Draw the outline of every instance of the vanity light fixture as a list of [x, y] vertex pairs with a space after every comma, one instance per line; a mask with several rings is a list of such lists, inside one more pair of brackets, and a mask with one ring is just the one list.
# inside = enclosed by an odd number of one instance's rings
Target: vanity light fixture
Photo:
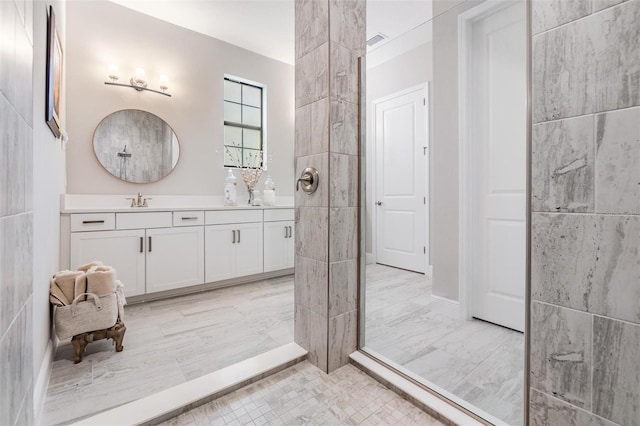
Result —
[[156, 90], [148, 88], [144, 68], [136, 68], [134, 76], [130, 80], [129, 84], [118, 83], [119, 75], [119, 69], [117, 64], [108, 64], [108, 76], [111, 81], [106, 81], [105, 84], [126, 87], [130, 87], [138, 91], [142, 91], [144, 90], [149, 91], [170, 97], [172, 96], [166, 92], [168, 89], [168, 76], [164, 75], [160, 76], [160, 90]]

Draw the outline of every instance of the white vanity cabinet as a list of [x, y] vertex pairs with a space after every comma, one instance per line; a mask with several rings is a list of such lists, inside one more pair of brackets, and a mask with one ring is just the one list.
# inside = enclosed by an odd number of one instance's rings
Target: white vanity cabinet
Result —
[[271, 277], [290, 273], [294, 263], [294, 208], [235, 208], [218, 208], [186, 211], [182, 210], [168, 211], [162, 209], [135, 211], [116, 209], [102, 213], [63, 212], [62, 267], [71, 269], [94, 260], [100, 260], [116, 269], [118, 277], [124, 284], [126, 296], [139, 296], [205, 284], [210, 288], [229, 284], [224, 280], [230, 280], [234, 283], [242, 282], [242, 277], [250, 277], [247, 281], [263, 278], [259, 274]]
[[94, 260], [99, 260], [116, 269], [118, 278], [123, 282], [126, 296], [132, 296], [200, 284], [204, 283], [204, 231], [202, 226], [187, 226], [173, 227], [172, 212], [142, 212], [140, 213], [116, 213], [114, 221], [106, 220], [102, 222], [116, 228], [112, 231], [91, 231], [99, 227], [103, 217], [113, 217], [114, 213], [71, 215], [70, 263], [72, 268]]
[[294, 209], [284, 209], [282, 210], [275, 210], [265, 211], [264, 218], [264, 272], [270, 272], [294, 267], [294, 263], [295, 257], [294, 253], [295, 245], [294, 233], [295, 229], [294, 224]]
[[263, 273], [263, 233], [262, 210], [250, 210], [248, 211], [224, 211], [206, 212], [205, 223], [205, 251], [206, 255], [205, 266], [205, 282], [211, 282], [244, 276]]

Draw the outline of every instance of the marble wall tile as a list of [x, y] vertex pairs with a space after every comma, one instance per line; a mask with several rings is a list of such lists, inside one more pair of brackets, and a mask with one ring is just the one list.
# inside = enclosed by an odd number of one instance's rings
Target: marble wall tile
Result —
[[532, 189], [531, 194], [533, 211], [556, 212], [560, 211], [579, 212], [594, 212], [594, 116], [589, 115], [580, 117], [538, 124], [533, 126], [532, 144]]
[[32, 293], [32, 255], [33, 251], [32, 244], [32, 215], [28, 213], [0, 219], [0, 291], [2, 303], [0, 310], [0, 337], [4, 335]]
[[298, 157], [296, 160], [296, 165], [295, 178], [298, 179], [302, 174], [304, 169], [308, 167], [316, 168], [319, 174], [319, 182], [316, 191], [312, 193], [306, 193], [301, 189], [294, 191], [295, 199], [295, 205], [301, 207], [318, 207], [320, 206], [329, 207], [329, 198], [330, 184], [332, 181], [332, 176], [329, 171], [329, 153], [322, 153], [313, 155]]
[[359, 93], [357, 55], [351, 50], [336, 43], [330, 41], [330, 95], [332, 100], [343, 100], [357, 105]]
[[[299, 345], [308, 351], [309, 349], [309, 336], [308, 332], [309, 324], [309, 310], [295, 303], [294, 312], [294, 341]], [[297, 288], [294, 290], [297, 291]]]
[[616, 426], [615, 424], [599, 417], [589, 412], [566, 403], [536, 390], [532, 388], [530, 398], [530, 413], [529, 417], [531, 426], [554, 426], [558, 425], [569, 426]]
[[296, 217], [295, 224], [296, 228], [295, 237], [296, 255], [325, 262], [328, 262], [328, 239], [329, 227], [328, 220], [329, 212], [327, 207], [298, 207], [296, 210]]
[[0, 90], [8, 100], [14, 102], [16, 94], [15, 80], [16, 78], [15, 61], [15, 36], [18, 18], [15, 6], [12, 1], [0, 1]]
[[296, 61], [295, 72], [295, 100], [296, 108], [312, 103], [329, 95], [329, 42], [326, 42], [303, 56]]
[[329, 41], [329, 7], [328, 0], [302, 0], [296, 2], [295, 13], [295, 55], [296, 59], [300, 58], [323, 43]]
[[358, 185], [359, 181], [358, 172], [358, 157], [355, 156], [331, 153], [329, 158], [330, 162], [329, 171], [330, 169], [329, 198], [329, 205], [333, 207], [355, 207], [359, 205], [358, 193]]
[[593, 35], [592, 42], [596, 48], [595, 87], [595, 93], [596, 111], [606, 111], [640, 105], [640, 46], [637, 42], [640, 38], [640, 1], [628, 1], [616, 7], [612, 7], [594, 15], [585, 21], [590, 26], [588, 32]]
[[296, 136], [295, 156], [297, 157], [329, 152], [329, 102], [328, 98], [324, 98], [296, 109], [296, 122], [295, 126]]
[[594, 321], [594, 342], [593, 353], [594, 361], [593, 384], [593, 412], [603, 417], [622, 425], [635, 425], [640, 424], [640, 370], [637, 366], [640, 352], [640, 325], [627, 323], [606, 318], [595, 316]]
[[32, 328], [31, 319], [32, 315], [31, 298], [22, 307], [8, 331], [0, 340], [0, 371], [2, 379], [0, 383], [0, 425], [12, 425], [16, 422], [20, 407], [26, 394], [32, 392], [31, 386], [33, 377], [32, 358], [32, 345], [31, 332]]
[[593, 0], [592, 3], [592, 10], [594, 13], [603, 9], [614, 6], [628, 0]]
[[328, 317], [328, 309], [327, 302], [329, 295], [328, 281], [329, 267], [328, 263], [306, 258], [301, 256], [296, 256], [295, 271], [295, 275], [294, 280], [295, 284], [294, 291], [295, 303], [324, 317]]
[[331, 100], [330, 123], [330, 148], [331, 152], [352, 155], [358, 155], [359, 148], [358, 129], [358, 105], [348, 102], [337, 100]]
[[597, 148], [595, 165], [596, 183], [596, 211], [600, 213], [640, 213], [640, 149], [640, 108], [631, 108], [596, 115], [596, 122]]
[[15, 44], [15, 84], [16, 96], [14, 102], [19, 113], [28, 124], [32, 125], [33, 117], [33, 82], [32, 76], [33, 48], [24, 25], [21, 23], [16, 25]]
[[24, 192], [25, 178], [26, 144], [32, 141], [22, 140], [28, 136], [27, 126], [9, 102], [0, 94], [0, 174], [2, 189], [0, 193], [0, 217], [23, 212], [24, 208], [25, 190]]
[[358, 263], [356, 259], [352, 259], [346, 261], [330, 263], [329, 268], [329, 305], [328, 309], [329, 317], [334, 317], [357, 309], [358, 279], [358, 271], [357, 269]]
[[342, 208], [331, 208], [329, 214], [329, 221], [330, 225], [329, 230], [329, 262], [337, 262], [356, 258], [358, 245], [358, 208], [344, 207]]
[[600, 35], [592, 26], [590, 19], [582, 20], [533, 37], [532, 62], [532, 95], [533, 122], [535, 123], [591, 113], [595, 111], [595, 86], [596, 48], [594, 44]]
[[357, 349], [357, 311], [355, 310], [329, 319], [329, 332], [328, 371], [329, 373], [344, 365], [349, 364], [349, 355]]
[[309, 322], [308, 320], [309, 351], [308, 358], [309, 361], [324, 372], [328, 372], [327, 368], [328, 364], [328, 319], [312, 311], [308, 311]]
[[365, 4], [365, 0], [329, 0], [330, 34], [330, 40], [350, 49], [358, 56], [364, 54], [365, 48], [365, 27], [366, 23]]
[[553, 214], [533, 213], [532, 218], [532, 260], [531, 283], [532, 299], [579, 310], [634, 322], [640, 322], [640, 253], [638, 249], [638, 235], [640, 235], [640, 216], [607, 216], [572, 214]]
[[536, 1], [532, 2], [532, 33], [536, 34], [573, 21], [590, 14], [592, 9], [592, 5], [590, 0], [546, 0], [542, 1]]
[[537, 302], [533, 302], [531, 312], [531, 340], [536, 343], [531, 347], [531, 365], [530, 375], [532, 387], [579, 407], [590, 409], [591, 405], [592, 325], [592, 318], [590, 314]]

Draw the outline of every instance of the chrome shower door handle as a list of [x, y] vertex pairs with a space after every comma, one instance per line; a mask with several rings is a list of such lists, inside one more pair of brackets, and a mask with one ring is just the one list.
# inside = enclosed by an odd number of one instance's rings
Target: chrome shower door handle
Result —
[[316, 191], [318, 186], [319, 180], [319, 174], [317, 170], [312, 167], [308, 167], [303, 170], [301, 177], [297, 180], [296, 185], [296, 191], [298, 191], [301, 187], [304, 192], [310, 194]]

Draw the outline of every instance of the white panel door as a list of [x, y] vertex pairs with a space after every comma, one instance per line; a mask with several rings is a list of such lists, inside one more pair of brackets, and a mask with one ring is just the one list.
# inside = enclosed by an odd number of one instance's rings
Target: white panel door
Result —
[[205, 226], [205, 282], [213, 282], [231, 278], [235, 276], [236, 252], [235, 248], [236, 234], [236, 225], [232, 224], [216, 225]]
[[190, 227], [162, 228], [146, 230], [147, 242], [146, 265], [147, 293], [167, 290], [195, 285], [204, 283], [204, 228], [200, 226]]
[[493, 10], [477, 19], [471, 27], [470, 82], [469, 139], [471, 158], [471, 214], [473, 218], [471, 228], [471, 259], [472, 274], [470, 311], [472, 316], [518, 330], [524, 331], [525, 312], [524, 301], [525, 294], [526, 194], [526, 59], [525, 8], [523, 2], [516, 2]]
[[97, 260], [116, 269], [118, 279], [123, 283], [126, 297], [145, 294], [145, 230], [127, 230], [125, 231], [111, 231], [71, 233], [70, 250], [70, 267], [74, 268], [92, 261]]
[[237, 240], [235, 245], [236, 253], [236, 276], [245, 276], [264, 272], [263, 265], [263, 223], [246, 223], [244, 224], [237, 224], [233, 226], [237, 231]]
[[277, 221], [275, 222], [264, 222], [264, 272], [275, 271], [293, 267], [293, 231], [294, 221]]
[[425, 272], [426, 262], [426, 228], [427, 224], [426, 205], [427, 125], [426, 88], [418, 89], [387, 98], [383, 101], [374, 103], [376, 159], [376, 228], [376, 262], [382, 264], [419, 272]]

